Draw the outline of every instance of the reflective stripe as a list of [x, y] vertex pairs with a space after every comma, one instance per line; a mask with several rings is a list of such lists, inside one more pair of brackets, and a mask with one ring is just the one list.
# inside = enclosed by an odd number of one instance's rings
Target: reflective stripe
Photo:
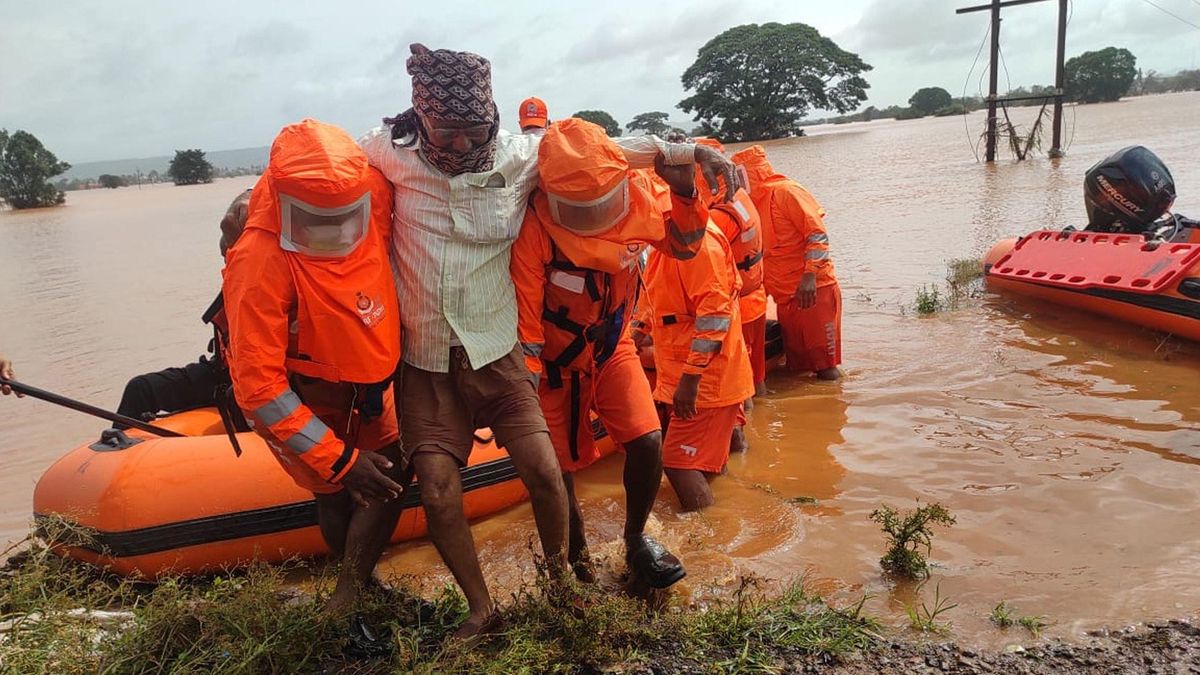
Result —
[[252, 416], [268, 427], [279, 423], [298, 409], [302, 402], [294, 391], [288, 388], [271, 401], [253, 411]]
[[525, 356], [537, 358], [541, 356], [544, 347], [544, 343], [521, 343], [523, 352]]
[[721, 315], [707, 315], [697, 317], [695, 321], [695, 325], [698, 330], [708, 331], [723, 330], [728, 330], [730, 326], [731, 320], [729, 316]]
[[741, 235], [741, 242], [749, 242], [754, 240], [757, 235], [757, 228], [753, 227], [749, 227], [744, 230]]
[[300, 430], [287, 439], [285, 443], [291, 451], [297, 454], [304, 454], [320, 443], [325, 434], [329, 429], [321, 420], [314, 415]]
[[718, 340], [714, 340], [698, 338], [694, 338], [691, 342], [691, 350], [700, 353], [715, 353], [719, 351], [722, 343]]
[[749, 212], [743, 204], [739, 201], [733, 201], [732, 206], [741, 218], [743, 222], [749, 221], [751, 217]]
[[829, 240], [827, 234], [823, 232], [818, 232], [810, 235], [807, 239], [807, 243], [818, 244], [827, 244]]
[[829, 254], [828, 250], [811, 250], [806, 252], [805, 257], [806, 260], [823, 260], [828, 258]]
[[686, 232], [680, 229], [672, 219], [669, 223], [669, 231], [673, 238], [685, 245], [695, 243], [703, 238], [705, 231], [703, 228]]

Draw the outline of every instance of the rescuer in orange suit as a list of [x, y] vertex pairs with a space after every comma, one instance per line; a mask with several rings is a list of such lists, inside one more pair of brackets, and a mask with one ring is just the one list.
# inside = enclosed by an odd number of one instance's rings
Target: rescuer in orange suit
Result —
[[639, 334], [648, 330], [653, 343], [656, 384], [654, 395], [666, 430], [663, 445], [663, 468], [684, 510], [697, 510], [715, 502], [708, 480], [724, 471], [730, 450], [730, 439], [736, 426], [744, 424], [743, 404], [754, 392], [753, 376], [742, 334], [739, 301], [740, 279], [730, 246], [723, 233], [710, 221], [706, 227], [699, 254], [685, 261], [651, 250], [645, 274], [646, 292], [638, 323], [634, 327], [635, 339], [643, 339]]
[[[739, 302], [742, 318], [742, 329], [754, 376], [755, 395], [765, 394], [766, 361], [765, 357], [767, 296], [763, 281], [763, 243], [760, 216], [745, 186], [736, 190], [732, 200], [723, 199], [725, 188], [716, 196], [711, 196], [711, 190], [703, 189], [699, 191], [709, 203], [711, 219], [725, 235], [730, 245], [741, 281]], [[744, 435], [739, 427], [734, 436], [732, 450], [737, 451], [747, 448]], [[709, 146], [724, 154], [725, 150], [720, 142], [710, 138], [697, 138], [695, 143]], [[752, 408], [752, 398], [746, 401], [746, 409]], [[697, 180], [701, 184], [704, 178], [698, 173]]]
[[763, 225], [764, 253], [764, 285], [777, 304], [779, 321], [783, 332], [786, 359], [789, 370], [800, 372], [813, 371], [820, 379], [835, 380], [841, 378], [841, 294], [830, 255], [828, 235], [823, 222], [825, 211], [813, 196], [796, 182], [776, 172], [769, 162], [764, 148], [759, 144], [735, 153], [731, 159], [744, 170], [743, 182], [748, 182], [751, 197], [758, 209]]
[[681, 562], [644, 531], [662, 478], [662, 434], [650, 387], [628, 330], [639, 292], [642, 251], [651, 243], [684, 258], [694, 255], [707, 220], [706, 210], [692, 192], [668, 197], [669, 212], [663, 212], [643, 171], [631, 171], [619, 147], [595, 124], [573, 118], [558, 122], [547, 131], [539, 146], [540, 182], [512, 251], [511, 270], [517, 293], [519, 339], [530, 371], [537, 375], [540, 400], [566, 484], [570, 506], [568, 559], [580, 580], [595, 580], [587, 558], [582, 516], [575, 493], [573, 474], [600, 458], [589, 415], [594, 410], [609, 435], [625, 452], [624, 485], [626, 494], [625, 545], [630, 571], [654, 588], [666, 588], [686, 576]]
[[523, 134], [535, 134], [539, 135], [544, 133], [549, 124], [548, 109], [544, 101], [536, 97], [529, 97], [522, 101], [518, 110], [519, 125]]
[[325, 611], [338, 614], [348, 609], [371, 574], [396, 524], [400, 503], [398, 426], [390, 386], [400, 355], [400, 317], [388, 254], [393, 192], [387, 180], [368, 165], [367, 157], [350, 136], [337, 127], [309, 119], [284, 127], [272, 145], [267, 170], [254, 189], [244, 232], [228, 253], [223, 285], [230, 331], [229, 363], [237, 403], [296, 483], [315, 494], [321, 533], [330, 549], [343, 560], [337, 583]]

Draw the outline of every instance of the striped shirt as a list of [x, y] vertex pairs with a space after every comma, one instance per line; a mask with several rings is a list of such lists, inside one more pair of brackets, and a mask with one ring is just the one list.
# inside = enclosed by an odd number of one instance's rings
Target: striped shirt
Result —
[[[395, 191], [391, 260], [396, 280], [403, 330], [403, 359], [406, 364], [431, 372], [449, 372], [449, 347], [461, 343], [474, 370], [506, 356], [517, 344], [517, 317], [514, 286], [509, 271], [511, 245], [519, 232], [529, 196], [538, 183], [537, 150], [541, 135], [518, 135], [500, 130], [492, 171], [448, 176], [425, 162], [416, 145], [403, 147], [392, 141], [390, 129], [378, 126], [359, 140], [371, 163], [391, 181]], [[652, 135], [617, 140], [632, 168], [650, 168], [661, 151], [670, 165], [693, 162], [694, 145], [667, 144]]]

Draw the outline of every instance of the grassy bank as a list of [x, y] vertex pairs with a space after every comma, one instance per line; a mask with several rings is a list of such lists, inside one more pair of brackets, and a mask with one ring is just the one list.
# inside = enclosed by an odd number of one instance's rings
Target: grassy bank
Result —
[[878, 639], [878, 625], [855, 607], [834, 610], [799, 584], [769, 593], [755, 579], [744, 579], [730, 596], [701, 608], [669, 603], [654, 609], [617, 591], [592, 587], [552, 588], [542, 581], [508, 599], [503, 605], [504, 630], [468, 650], [448, 637], [466, 611], [459, 593], [446, 587], [433, 596], [422, 612], [410, 580], [394, 579], [392, 589], [370, 593], [364, 608], [370, 620], [392, 632], [395, 649], [390, 659], [351, 662], [342, 655], [341, 621], [324, 619], [317, 611], [333, 580], [325, 573], [296, 586], [299, 567], [256, 567], [234, 575], [199, 580], [169, 579], [156, 585], [138, 584], [104, 575], [85, 565], [58, 558], [34, 541], [11, 559], [0, 577], [0, 672], [41, 673], [507, 672], [570, 672], [604, 670], [760, 672], [800, 654], [825, 658], [868, 647]]

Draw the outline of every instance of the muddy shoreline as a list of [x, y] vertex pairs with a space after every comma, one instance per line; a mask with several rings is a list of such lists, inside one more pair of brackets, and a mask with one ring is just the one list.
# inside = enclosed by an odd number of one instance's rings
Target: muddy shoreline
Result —
[[[932, 641], [908, 639], [901, 635], [884, 636], [873, 648], [837, 655], [796, 650], [771, 650], [774, 663], [737, 664], [737, 655], [732, 653], [718, 663], [745, 666], [725, 671], [862, 675], [873, 673], [953, 674], [968, 675], [998, 673], [1032, 675], [1068, 673], [1086, 675], [1121, 673], [1200, 673], [1200, 630], [1192, 619], [1149, 624], [1140, 628], [1129, 627], [1118, 631], [1094, 631], [1082, 642], [1065, 641], [1057, 638], [1022, 643], [1014, 642], [1003, 650], [976, 650], [963, 647], [949, 639]], [[714, 660], [710, 654], [702, 661], [663, 651], [651, 652], [644, 667], [630, 669], [616, 668], [600, 669], [595, 672], [652, 673], [656, 675], [671, 673], [712, 673]]]

